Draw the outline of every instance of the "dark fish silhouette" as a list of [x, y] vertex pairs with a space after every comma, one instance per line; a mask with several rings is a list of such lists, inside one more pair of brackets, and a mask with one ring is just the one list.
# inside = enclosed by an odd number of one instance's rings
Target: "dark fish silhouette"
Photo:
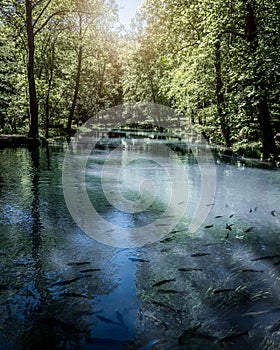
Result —
[[212, 225], [214, 224], [205, 226], [206, 229], [211, 228], [215, 225]]
[[242, 272], [257, 272], [261, 273], [265, 271], [264, 270], [260, 270], [248, 269], [243, 269]]
[[196, 254], [192, 254], [191, 257], [201, 257], [210, 255], [210, 253], [194, 253]]
[[254, 228], [255, 227], [250, 227], [243, 232], [247, 233], [251, 232]]
[[216, 204], [214, 203], [210, 204], [207, 204], [206, 206], [210, 207], [208, 206], [214, 206]]
[[116, 318], [118, 319], [119, 323], [124, 329], [128, 329], [128, 328], [125, 323], [123, 319], [123, 317], [119, 311], [116, 311]]
[[223, 289], [218, 289], [213, 291], [214, 294], [217, 294], [229, 292], [236, 291], [236, 288], [227, 288]]
[[159, 241], [162, 243], [164, 243], [172, 241], [174, 238], [175, 237], [168, 237], [162, 240]]
[[251, 214], [253, 211], [251, 207], [249, 211]]
[[63, 286], [71, 284], [81, 279], [86, 278], [91, 276], [82, 276], [84, 277], [79, 277], [63, 281], [60, 281], [52, 284], [52, 286]]
[[266, 255], [268, 256], [264, 256], [257, 258], [251, 259], [251, 261], [257, 261], [269, 259], [273, 259], [279, 257], [279, 255]]
[[81, 266], [86, 265], [91, 263], [87, 261], [85, 262], [71, 262], [66, 265], [73, 266]]
[[149, 260], [142, 259], [140, 258], [130, 257], [129, 260], [131, 260], [133, 262], [149, 262]]
[[276, 212], [274, 209], [272, 212], [271, 210], [271, 215], [274, 216], [275, 216]]
[[163, 285], [170, 282], [174, 282], [177, 280], [174, 278], [172, 279], [168, 279], [160, 281], [152, 285], [154, 287], [162, 286]]
[[73, 297], [80, 298], [84, 298], [88, 299], [89, 298], [85, 295], [77, 293], [67, 292], [63, 292], [65, 293], [61, 293], [58, 295], [65, 297]]
[[179, 268], [178, 271], [186, 272], [197, 271], [203, 271], [203, 269], [199, 268]]
[[222, 215], [217, 215], [219, 216], [215, 216], [215, 218], [221, 218], [225, 216]]
[[226, 227], [224, 227], [228, 230], [232, 231], [231, 225], [232, 226], [234, 225], [232, 224], [226, 224]]
[[258, 208], [259, 207], [255, 207], [254, 210], [256, 212]]
[[104, 317], [100, 315], [95, 316], [102, 322], [109, 324], [112, 324], [120, 326], [120, 323], [112, 320], [108, 318]]
[[167, 290], [163, 289], [159, 289], [158, 292], [165, 294], [173, 294], [177, 293], [175, 294], [179, 293], [177, 294], [181, 293], [183, 293], [185, 292], [171, 289], [165, 289]]
[[232, 214], [228, 217], [231, 218], [235, 215], [233, 214]]
[[94, 272], [101, 271], [101, 269], [99, 268], [91, 268], [93, 269], [87, 269], [79, 271], [82, 273]]

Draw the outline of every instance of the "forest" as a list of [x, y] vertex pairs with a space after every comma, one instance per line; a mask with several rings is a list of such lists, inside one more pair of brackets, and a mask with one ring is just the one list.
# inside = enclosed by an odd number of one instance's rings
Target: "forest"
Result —
[[78, 124], [86, 121], [100, 111], [127, 102], [152, 102], [171, 107], [193, 123], [211, 144], [220, 145], [241, 155], [279, 161], [280, 134], [279, 101], [280, 87], [279, 73], [280, 8], [277, 0], [163, 0], [145, 0], [135, 17], [129, 31], [124, 31], [118, 21], [118, 7], [114, 0], [67, 0], [63, 1], [41, 0], [34, 1], [10, 0], [1, 0], [0, 15], [1, 36], [0, 41], [0, 134], [23, 134], [33, 138], [43, 137], [47, 138], [61, 134], [71, 134]]
[[241, 349], [280, 350], [280, 108], [279, 104], [280, 86], [280, 0], [143, 0], [128, 30], [119, 21], [119, 0], [0, 0], [0, 317], [0, 350], [237, 350]]

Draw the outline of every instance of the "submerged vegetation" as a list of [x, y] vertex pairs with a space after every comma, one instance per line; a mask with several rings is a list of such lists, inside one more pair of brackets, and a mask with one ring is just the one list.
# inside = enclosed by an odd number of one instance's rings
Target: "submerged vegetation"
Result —
[[279, 82], [279, 10], [278, 1], [242, 0], [235, 1], [207, 0], [144, 0], [140, 11], [135, 18], [129, 33], [124, 33], [119, 26], [117, 19], [117, 4], [113, 1], [93, 0], [41, 1], [13, 1], [2, 0], [0, 8], [0, 133], [22, 133], [36, 139], [40, 135], [46, 138], [60, 134], [71, 134], [72, 130], [102, 110], [127, 102], [153, 102], [171, 107], [193, 123], [210, 143], [224, 146], [241, 155], [277, 161], [280, 147], [279, 100], [280, 89]]

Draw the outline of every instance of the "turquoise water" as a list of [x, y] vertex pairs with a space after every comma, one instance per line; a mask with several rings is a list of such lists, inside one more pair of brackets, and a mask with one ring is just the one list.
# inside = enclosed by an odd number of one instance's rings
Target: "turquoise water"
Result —
[[[262, 319], [247, 320], [237, 315], [280, 308], [277, 292], [279, 280], [280, 242], [280, 180], [279, 171], [250, 168], [241, 165], [217, 164], [217, 188], [212, 202], [205, 204], [210, 208], [208, 216], [196, 233], [190, 234], [187, 228], [198, 206], [201, 193], [201, 171], [193, 155], [174, 156], [185, 168], [188, 186], [186, 211], [177, 226], [177, 233], [160, 236], [151, 246], [125, 249], [102, 244], [83, 232], [72, 219], [64, 200], [61, 174], [67, 143], [55, 143], [32, 151], [24, 148], [0, 150], [1, 171], [0, 176], [0, 272], [0, 349], [181, 349], [178, 339], [194, 320], [202, 324], [209, 320], [208, 329], [219, 339], [230, 332], [253, 331], [247, 343], [252, 344], [260, 322], [265, 322], [267, 334], [274, 337], [269, 344], [277, 344], [276, 333], [268, 331], [280, 318], [280, 312], [276, 311]], [[93, 152], [87, 163], [86, 182], [88, 195], [99, 215], [112, 224], [128, 230], [136, 227], [144, 232], [147, 225], [160, 217], [169, 205], [171, 179], [165, 169], [173, 166], [174, 154], [155, 154], [153, 149], [129, 150], [118, 149], [110, 159], [110, 150]], [[236, 272], [241, 260], [243, 270], [266, 270], [258, 275], [257, 271], [246, 282], [243, 275], [238, 277], [237, 282], [248, 289], [257, 278], [257, 288], [270, 293], [269, 298], [260, 298], [248, 305], [241, 299], [242, 306], [235, 307], [231, 313], [233, 322], [220, 304], [227, 300], [218, 300], [220, 309], [211, 303], [211, 290], [236, 287], [228, 275]], [[142, 190], [148, 203], [152, 195], [151, 205], [135, 213], [127, 213], [112, 205], [124, 205], [119, 199], [119, 190], [128, 201], [137, 202], [142, 194], [138, 184], [145, 179]], [[205, 270], [199, 277], [178, 272], [178, 268], [195, 268]], [[134, 160], [115, 177], [116, 171], [121, 168], [128, 151]], [[175, 278], [168, 285], [158, 288], [153, 286], [157, 282]], [[173, 315], [174, 309], [186, 313], [181, 317]], [[190, 337], [189, 348], [197, 342], [197, 337]], [[179, 188], [185, 183], [178, 177], [176, 181]], [[239, 348], [236, 344], [226, 343], [227, 348]], [[146, 156], [145, 160], [137, 161], [139, 154]], [[173, 291], [187, 292], [188, 296], [177, 294]], [[163, 230], [165, 224], [158, 224], [158, 231]], [[202, 303], [204, 307], [199, 310], [194, 307]], [[109, 192], [112, 196], [108, 199], [104, 194]], [[107, 160], [105, 173], [102, 165]], [[167, 289], [158, 296], [157, 291]], [[103, 188], [101, 178], [106, 180]], [[159, 303], [169, 307], [164, 309]]]

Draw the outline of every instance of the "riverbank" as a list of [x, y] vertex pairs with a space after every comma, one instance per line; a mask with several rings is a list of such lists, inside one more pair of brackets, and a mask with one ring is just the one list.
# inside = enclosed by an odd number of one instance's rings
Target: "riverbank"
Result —
[[[263, 160], [261, 157], [261, 150], [260, 145], [252, 144], [244, 145], [241, 148], [235, 147], [229, 149], [220, 145], [210, 145], [211, 150], [218, 161], [233, 163], [237, 164], [238, 163], [252, 167], [258, 167], [271, 169], [280, 167], [280, 157], [267, 160]], [[13, 147], [37, 147], [44, 144], [58, 140], [66, 140], [67, 136], [63, 129], [63, 132], [56, 134], [48, 139], [41, 137], [38, 139], [33, 139], [21, 134], [0, 135], [0, 148]], [[108, 137], [102, 138], [96, 147], [105, 148], [114, 148], [122, 145], [125, 147], [133, 145], [141, 140], [145, 142], [146, 139], [139, 137], [135, 139], [131, 138], [124, 138], [112, 137]], [[196, 153], [195, 149], [187, 142], [183, 140], [167, 139], [155, 140], [147, 139], [151, 142], [166, 142], [168, 147], [170, 147], [172, 151], [185, 154], [188, 153]], [[195, 148], [199, 148], [199, 144], [195, 144]]]
[[40, 146], [41, 143], [39, 139], [35, 139], [27, 137], [23, 135], [18, 135], [12, 134], [14, 135], [1, 135], [0, 138], [0, 148], [11, 147], [36, 147]]

